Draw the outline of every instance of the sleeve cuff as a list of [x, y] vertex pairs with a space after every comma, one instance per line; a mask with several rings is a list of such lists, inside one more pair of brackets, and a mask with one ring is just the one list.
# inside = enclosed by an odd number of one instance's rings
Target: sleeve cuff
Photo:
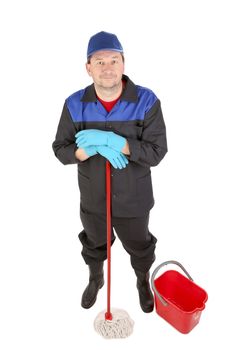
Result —
[[129, 154], [128, 159], [131, 161], [135, 161], [135, 162], [139, 160], [140, 156], [141, 148], [140, 141], [132, 139], [127, 139], [129, 145], [130, 155]]

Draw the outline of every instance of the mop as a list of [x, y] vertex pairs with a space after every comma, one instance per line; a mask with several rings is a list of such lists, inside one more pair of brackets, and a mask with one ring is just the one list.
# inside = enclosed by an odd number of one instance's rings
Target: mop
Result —
[[106, 161], [106, 192], [107, 224], [107, 311], [104, 310], [97, 315], [94, 322], [94, 327], [97, 332], [102, 336], [107, 339], [120, 338], [125, 338], [129, 336], [133, 331], [134, 322], [129, 315], [125, 310], [113, 308], [111, 311], [110, 302], [111, 280], [111, 233], [112, 229], [111, 224], [111, 166], [109, 162], [110, 161]]

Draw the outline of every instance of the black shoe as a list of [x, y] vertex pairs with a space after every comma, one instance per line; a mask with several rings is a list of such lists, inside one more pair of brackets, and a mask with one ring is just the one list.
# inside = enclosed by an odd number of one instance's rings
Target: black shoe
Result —
[[149, 313], [153, 311], [154, 305], [154, 298], [152, 292], [150, 288], [149, 279], [149, 272], [144, 273], [146, 272], [136, 271], [135, 269], [135, 271], [137, 278], [137, 288], [139, 293], [139, 297], [140, 305], [142, 309], [145, 313]]
[[96, 301], [98, 292], [100, 288], [102, 288], [104, 284], [104, 279], [103, 262], [99, 262], [92, 264], [88, 265], [89, 267], [89, 272], [90, 274], [89, 279], [89, 283], [83, 293], [81, 302], [81, 306], [86, 309], [87, 309], [93, 306]]

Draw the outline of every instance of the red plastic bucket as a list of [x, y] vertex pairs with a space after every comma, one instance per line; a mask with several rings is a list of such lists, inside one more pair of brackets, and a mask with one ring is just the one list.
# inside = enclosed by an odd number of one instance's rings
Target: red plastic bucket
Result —
[[[171, 260], [160, 264], [154, 271], [151, 277], [151, 285], [154, 292], [156, 310], [157, 314], [163, 318], [179, 331], [182, 333], [189, 333], [199, 322], [202, 310], [204, 310], [206, 302], [208, 298], [206, 291], [194, 283], [191, 277], [185, 269], [179, 262]], [[154, 280], [155, 276], [160, 269], [160, 268], [168, 264], [176, 264], [184, 271], [188, 278], [178, 272], [179, 271], [171, 270], [167, 271]]]

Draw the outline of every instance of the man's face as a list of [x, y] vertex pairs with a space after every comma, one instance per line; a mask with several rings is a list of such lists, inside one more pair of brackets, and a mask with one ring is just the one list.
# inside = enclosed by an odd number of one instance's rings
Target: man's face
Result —
[[124, 70], [124, 65], [122, 57], [119, 52], [109, 51], [98, 51], [91, 56], [90, 63], [86, 63], [86, 68], [88, 73], [92, 78], [95, 84], [103, 88], [112, 88], [118, 85], [121, 81]]

